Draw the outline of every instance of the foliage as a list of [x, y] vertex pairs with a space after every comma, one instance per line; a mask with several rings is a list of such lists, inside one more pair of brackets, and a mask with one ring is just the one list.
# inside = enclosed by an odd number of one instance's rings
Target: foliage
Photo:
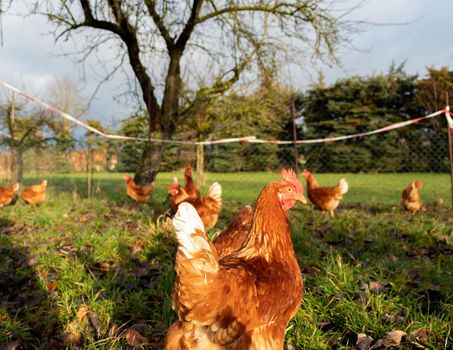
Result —
[[[388, 73], [365, 77], [357, 76], [339, 80], [330, 86], [313, 87], [300, 97], [303, 101], [303, 109], [305, 138], [316, 138], [354, 134], [369, 131], [424, 114], [424, 110], [418, 105], [415, 95], [419, 93], [417, 77], [405, 73], [403, 65], [397, 67], [392, 65]], [[340, 143], [307, 145], [304, 150], [308, 168], [317, 166], [315, 170], [324, 172], [367, 171], [400, 172], [405, 171], [446, 171], [442, 163], [432, 157], [436, 148], [441, 147], [442, 135], [428, 123], [428, 127], [416, 125], [390, 133], [384, 133], [377, 136], [354, 139]]]

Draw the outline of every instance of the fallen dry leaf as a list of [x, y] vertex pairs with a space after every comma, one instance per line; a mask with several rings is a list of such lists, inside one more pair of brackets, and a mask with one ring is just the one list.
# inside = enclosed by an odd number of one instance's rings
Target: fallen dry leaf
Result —
[[1, 350], [15, 350], [20, 348], [22, 343], [21, 339], [17, 339], [15, 340], [9, 341], [9, 342], [2, 346]]
[[374, 339], [366, 334], [364, 333], [359, 333], [357, 337], [357, 339], [356, 346], [358, 350], [366, 350], [370, 349], [371, 343], [372, 343]]
[[55, 291], [56, 291], [57, 287], [57, 282], [55, 281], [49, 281], [47, 284], [47, 290], [52, 292]]
[[126, 330], [125, 337], [128, 344], [132, 346], [139, 346], [137, 345], [148, 343], [148, 339], [142, 335], [135, 329], [131, 327]]
[[62, 334], [61, 333], [60, 337], [65, 346], [78, 346], [82, 345], [83, 339], [81, 334], [67, 332]]
[[398, 348], [401, 342], [402, 337], [407, 334], [404, 331], [396, 330], [388, 333], [381, 339], [376, 342], [371, 348], [372, 349], [387, 349]]
[[79, 307], [76, 313], [76, 315], [79, 321], [82, 322], [86, 319], [87, 315], [88, 309], [86, 305], [83, 305]]
[[97, 338], [100, 338], [102, 334], [102, 326], [98, 319], [96, 314], [88, 310], [87, 315], [91, 326], [94, 331]]
[[79, 222], [82, 223], [83, 223], [87, 222], [90, 218], [90, 216], [88, 215], [81, 215], [79, 218]]
[[368, 283], [369, 290], [377, 294], [380, 294], [384, 292], [386, 288], [381, 282], [377, 281], [372, 281]]
[[431, 332], [430, 330], [425, 328], [420, 328], [422, 329], [418, 329], [412, 332], [411, 333], [409, 337], [409, 341], [413, 342], [417, 342], [419, 341], [423, 342], [427, 341]]
[[137, 238], [134, 244], [131, 248], [131, 253], [132, 255], [136, 255], [138, 252], [142, 250], [143, 242], [141, 238]]

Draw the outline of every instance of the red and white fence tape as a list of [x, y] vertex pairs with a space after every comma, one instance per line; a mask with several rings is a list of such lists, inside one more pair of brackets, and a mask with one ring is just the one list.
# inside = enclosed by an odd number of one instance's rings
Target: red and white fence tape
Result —
[[[144, 138], [110, 134], [105, 133], [56, 108], [44, 102], [39, 99], [28, 94], [1, 80], [0, 84], [12, 91], [13, 91], [27, 99], [42, 106], [53, 113], [82, 127], [102, 137], [112, 139], [134, 141], [155, 142], [177, 144], [200, 145], [220, 144], [238, 142], [261, 143], [284, 145], [294, 144], [294, 141], [268, 140], [258, 139], [254, 136], [250, 136], [206, 141], [183, 141], [164, 139]], [[431, 114], [405, 121], [392, 124], [372, 131], [342, 136], [313, 139], [303, 140], [297, 140], [296, 144], [306, 144], [332, 142], [367, 136], [380, 133], [385, 132], [414, 124], [422, 120], [432, 118], [445, 113], [450, 130], [453, 134], [453, 120], [448, 105], [444, 110], [440, 110]]]
[[453, 115], [453, 113], [449, 111], [451, 110], [450, 109], [448, 105], [445, 110], [445, 114], [449, 128], [451, 133], [453, 133], [453, 120], [451, 116]]
[[[432, 118], [442, 114], [446, 112], [446, 110], [441, 110], [425, 116], [424, 116], [405, 121], [392, 124], [375, 130], [349, 135], [316, 139], [300, 140], [295, 141], [298, 144], [323, 143], [328, 142], [332, 142], [344, 140], [361, 137], [367, 136], [384, 132], [396, 129], [410, 125], [418, 122], [422, 120]], [[294, 144], [294, 141], [263, 140], [256, 139], [251, 142], [260, 143], [264, 143], [281, 144], [279, 145], [288, 144]]]

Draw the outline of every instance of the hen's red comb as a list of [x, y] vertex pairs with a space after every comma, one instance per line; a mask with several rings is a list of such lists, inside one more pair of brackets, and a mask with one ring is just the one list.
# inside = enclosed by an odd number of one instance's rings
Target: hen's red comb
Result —
[[179, 187], [179, 184], [177, 178], [175, 177], [173, 182], [169, 187], [169, 191], [175, 189]]
[[422, 187], [422, 182], [418, 180], [419, 181], [415, 181], [414, 183], [415, 187], [420, 188]]
[[298, 178], [296, 173], [292, 169], [288, 168], [290, 169], [282, 169], [280, 173], [283, 179], [293, 184], [294, 187], [296, 188], [297, 192], [302, 193], [304, 192], [303, 187]]

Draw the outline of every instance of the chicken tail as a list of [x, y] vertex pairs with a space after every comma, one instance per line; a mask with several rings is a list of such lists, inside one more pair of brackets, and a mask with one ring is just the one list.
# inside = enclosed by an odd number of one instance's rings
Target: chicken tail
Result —
[[188, 259], [192, 259], [204, 250], [212, 253], [211, 246], [206, 238], [204, 225], [199, 215], [194, 207], [185, 201], [178, 206], [178, 210], [173, 220], [173, 225], [175, 229], [179, 245], [179, 249]]
[[12, 191], [16, 193], [19, 191], [20, 185], [19, 183], [15, 183], [12, 187]]
[[341, 192], [341, 194], [344, 194], [348, 192], [349, 186], [346, 180], [345, 179], [341, 179], [338, 184], [339, 188]]
[[222, 192], [222, 188], [220, 184], [221, 183], [215, 182], [209, 187], [207, 194], [207, 196], [208, 196], [214, 199], [219, 202], [222, 202], [222, 196], [221, 198]]

